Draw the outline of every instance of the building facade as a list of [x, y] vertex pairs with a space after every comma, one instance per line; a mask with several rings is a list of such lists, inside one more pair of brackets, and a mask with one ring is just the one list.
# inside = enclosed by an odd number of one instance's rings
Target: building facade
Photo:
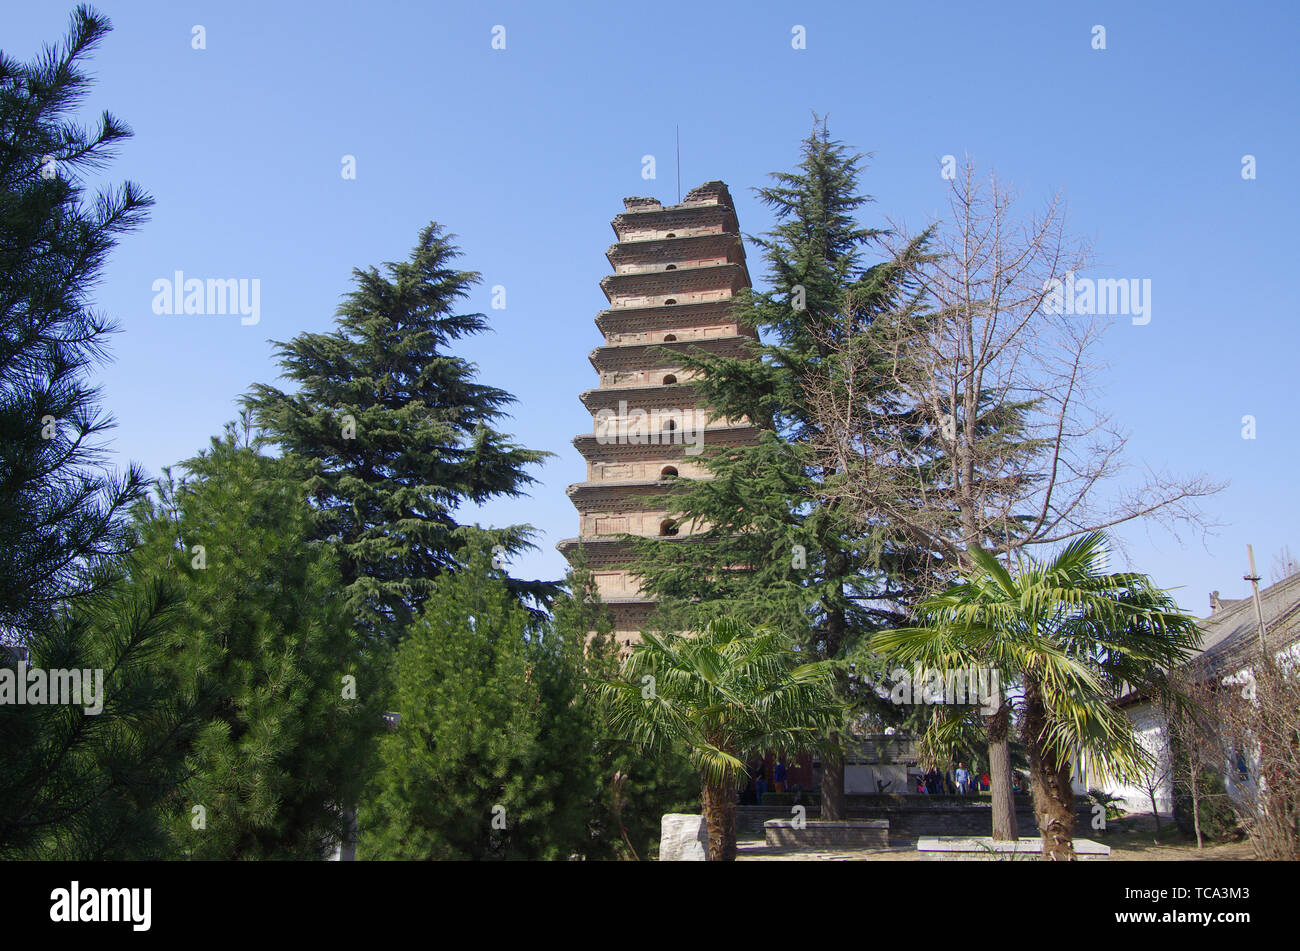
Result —
[[[1267, 650], [1282, 667], [1293, 670], [1300, 665], [1300, 572], [1294, 573], [1261, 590], [1259, 615], [1252, 597], [1231, 600], [1220, 598], [1218, 590], [1210, 593], [1211, 614], [1198, 623], [1203, 636], [1198, 653], [1183, 668], [1200, 680], [1228, 686], [1241, 685], [1249, 679], [1252, 666], [1261, 649]], [[1142, 782], [1103, 784], [1104, 792], [1121, 797], [1130, 812], [1151, 812], [1153, 796], [1157, 813], [1172, 813], [1174, 802], [1174, 771], [1168, 725], [1159, 702], [1136, 692], [1119, 701], [1137, 736], [1154, 761], [1151, 769]], [[1230, 793], [1238, 780], [1227, 766], [1226, 752], [1222, 777]], [[1264, 646], [1260, 644], [1259, 619], [1262, 614], [1266, 633]], [[1084, 783], [1076, 778], [1075, 791], [1084, 791]]]
[[675, 479], [708, 477], [701, 461], [708, 447], [757, 443], [757, 429], [744, 420], [713, 419], [698, 402], [679, 355], [695, 350], [717, 355], [743, 356], [756, 333], [739, 325], [732, 312], [736, 294], [751, 285], [734, 205], [725, 183], [712, 181], [691, 190], [679, 204], [666, 206], [652, 198], [629, 198], [611, 224], [617, 240], [605, 254], [614, 271], [600, 282], [609, 305], [594, 318], [604, 342], [588, 356], [598, 376], [598, 384], [579, 396], [593, 417], [593, 428], [572, 441], [587, 463], [586, 479], [567, 490], [579, 514], [579, 534], [556, 546], [572, 563], [580, 552], [612, 617], [619, 646], [631, 646], [647, 623], [654, 605], [629, 567], [631, 554], [627, 536], [687, 538], [703, 526], [676, 523], [657, 498], [670, 492]]

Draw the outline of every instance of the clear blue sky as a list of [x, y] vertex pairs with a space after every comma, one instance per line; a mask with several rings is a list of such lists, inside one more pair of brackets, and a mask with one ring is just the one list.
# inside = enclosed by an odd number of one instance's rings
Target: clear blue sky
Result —
[[[1300, 338], [1296, 254], [1300, 10], [1295, 3], [587, 3], [99, 2], [116, 29], [96, 56], [89, 112], [109, 107], [136, 130], [109, 177], [135, 179], [158, 200], [150, 222], [113, 255], [98, 300], [123, 326], [102, 376], [118, 455], [157, 471], [207, 445], [250, 383], [276, 377], [268, 340], [328, 329], [352, 267], [405, 257], [421, 225], [435, 219], [460, 236], [465, 265], [485, 275], [470, 308], [488, 313], [496, 330], [463, 348], [488, 381], [520, 397], [510, 428], [525, 445], [556, 452], [530, 499], [486, 506], [482, 521], [529, 521], [541, 531], [541, 551], [514, 563], [515, 574], [558, 578], [564, 567], [553, 543], [576, 533], [577, 517], [563, 490], [584, 473], [570, 438], [592, 424], [576, 395], [596, 382], [589, 362], [612, 217], [628, 194], [675, 200], [674, 126], [681, 124], [683, 192], [707, 179], [730, 184], [745, 232], [761, 233], [772, 223], [749, 189], [794, 163], [813, 110], [829, 115], [833, 135], [875, 156], [862, 184], [878, 201], [864, 215], [874, 225], [887, 215], [918, 225], [945, 200], [938, 159], [965, 151], [1022, 187], [1030, 203], [1064, 187], [1077, 231], [1096, 238], [1100, 275], [1151, 278], [1154, 316], [1147, 327], [1120, 321], [1108, 335], [1106, 402], [1132, 434], [1130, 461], [1232, 480], [1207, 508], [1223, 528], [1206, 542], [1138, 528], [1125, 531], [1134, 565], [1178, 592], [1184, 607], [1204, 615], [1209, 589], [1244, 597], [1245, 543], [1253, 542], [1266, 578], [1271, 555], [1287, 543], [1300, 554], [1295, 397]], [[260, 278], [262, 321], [153, 315], [151, 282], [181, 269], [189, 276]], [[8, 3], [0, 14], [0, 49], [21, 60], [63, 35], [73, 3]], [[490, 310], [489, 287], [506, 286], [507, 309]], [[1242, 155], [1256, 155], [1258, 179], [1242, 181]], [[657, 181], [642, 180], [642, 155], [657, 156]], [[1242, 415], [1257, 417], [1257, 439], [1241, 439]], [[342, 156], [356, 156], [357, 180], [341, 178]], [[791, 49], [793, 25], [806, 27], [807, 49]], [[1106, 27], [1107, 50], [1090, 48], [1095, 24]], [[206, 50], [191, 49], [193, 25], [206, 27]], [[506, 27], [506, 50], [491, 49], [492, 27]]]

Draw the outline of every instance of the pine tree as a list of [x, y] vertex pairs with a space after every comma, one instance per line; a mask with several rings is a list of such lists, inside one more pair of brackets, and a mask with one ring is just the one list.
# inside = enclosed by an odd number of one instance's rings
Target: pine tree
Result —
[[0, 859], [150, 858], [158, 854], [163, 840], [155, 809], [182, 778], [179, 741], [189, 714], [169, 693], [153, 667], [177, 603], [163, 585], [124, 586], [120, 560], [132, 539], [124, 514], [148, 489], [138, 467], [118, 476], [103, 467], [103, 433], [112, 426], [86, 373], [103, 355], [112, 323], [93, 308], [91, 293], [117, 240], [140, 224], [152, 201], [131, 182], [90, 195], [81, 182], [105, 164], [130, 130], [107, 112], [92, 132], [74, 120], [89, 85], [83, 61], [110, 31], [109, 21], [80, 5], [73, 14], [68, 38], [58, 49], [48, 48], [31, 63], [18, 63], [0, 53], [0, 681], [14, 679], [23, 665], [50, 671], [90, 671], [92, 682], [102, 675], [101, 710], [87, 713], [86, 705], [0, 703]]
[[18, 63], [0, 53], [0, 303], [0, 641], [24, 643], [51, 624], [61, 605], [93, 584], [95, 569], [124, 551], [128, 540], [120, 518], [147, 489], [147, 480], [134, 465], [120, 477], [103, 468], [103, 433], [112, 425], [85, 373], [102, 355], [113, 324], [93, 308], [90, 294], [117, 239], [140, 224], [151, 201], [132, 182], [88, 196], [81, 180], [105, 163], [130, 130], [107, 112], [92, 133], [71, 120], [89, 85], [82, 62], [111, 29], [107, 20], [80, 6], [73, 15], [69, 36], [60, 49], [47, 49], [31, 64]]
[[356, 800], [363, 782], [365, 746], [381, 724], [376, 685], [360, 669], [358, 640], [338, 596], [341, 588], [334, 548], [311, 539], [313, 517], [302, 489], [302, 466], [295, 459], [263, 456], [254, 445], [240, 446], [234, 428], [185, 465], [185, 479], [162, 482], [156, 503], [141, 506], [140, 545], [132, 559], [137, 584], [160, 575], [184, 597], [159, 666], [180, 696], [190, 699], [203, 717], [187, 738], [187, 780], [168, 806], [174, 855], [203, 859], [323, 859], [344, 834], [343, 814]]
[[[798, 171], [774, 174], [774, 185], [757, 190], [778, 221], [768, 237], [756, 239], [768, 264], [768, 291], [750, 291], [738, 300], [737, 317], [763, 337], [748, 357], [715, 357], [699, 351], [680, 362], [696, 374], [695, 390], [716, 417], [747, 418], [762, 430], [757, 445], [705, 451], [709, 480], [683, 480], [667, 500], [678, 521], [704, 527], [687, 542], [639, 539], [637, 571], [662, 604], [658, 624], [666, 630], [701, 629], [716, 613], [793, 633], [808, 656], [836, 662], [840, 695], [849, 700], [847, 656], [863, 635], [905, 619], [905, 603], [916, 594], [904, 580], [918, 554], [889, 537], [887, 525], [864, 531], [834, 505], [818, 502], [816, 484], [835, 475], [813, 464], [810, 443], [814, 427], [802, 381], [827, 355], [823, 338], [847, 309], [860, 324], [902, 305], [911, 292], [907, 284], [911, 262], [924, 254], [924, 237], [903, 252], [869, 268], [864, 260], [882, 232], [859, 226], [854, 214], [871, 199], [857, 191], [863, 158], [831, 138], [823, 120], [803, 143]], [[823, 757], [823, 817], [843, 818], [842, 759], [832, 753]], [[875, 692], [865, 692], [859, 700], [874, 708]]]
[[610, 735], [608, 728], [609, 706], [600, 695], [600, 686], [619, 675], [619, 647], [613, 635], [613, 622], [580, 552], [572, 563], [564, 589], [554, 602], [550, 627], [561, 644], [585, 646], [576, 660], [583, 684], [570, 709], [587, 725], [592, 746], [568, 753], [569, 767], [591, 785], [594, 794], [587, 805], [589, 837], [585, 855], [591, 859], [652, 858], [658, 845], [663, 814], [699, 812], [700, 780], [683, 749], [649, 753]]
[[571, 708], [579, 684], [572, 666], [573, 650], [542, 634], [491, 561], [491, 536], [479, 535], [464, 569], [439, 577], [423, 611], [395, 653], [393, 710], [401, 715], [396, 727], [380, 741], [379, 768], [361, 809], [359, 857], [389, 859], [561, 859], [584, 851], [589, 833], [585, 812], [594, 792], [589, 783], [591, 732]]
[[[319, 535], [336, 539], [340, 548], [346, 602], [366, 634], [397, 640], [428, 597], [437, 578], [463, 564], [465, 541], [455, 514], [459, 505], [522, 495], [534, 480], [525, 470], [550, 454], [519, 447], [494, 427], [514, 398], [503, 390], [476, 382], [476, 367], [448, 350], [456, 340], [488, 329], [484, 314], [456, 314], [456, 306], [480, 275], [454, 268], [460, 253], [436, 222], [424, 228], [408, 261], [354, 270], [356, 288], [345, 296], [334, 333], [304, 333], [277, 347], [285, 376], [299, 385], [294, 394], [258, 383], [245, 400], [266, 433], [285, 450], [317, 464], [308, 486], [322, 517]], [[531, 547], [532, 528], [516, 525], [490, 530], [493, 545], [510, 554]], [[522, 600], [550, 598], [554, 584], [510, 580], [510, 587]]]
[[[56, 860], [157, 859], [166, 853], [166, 835], [158, 814], [185, 779], [184, 742], [199, 720], [196, 709], [158, 672], [168, 635], [181, 609], [177, 593], [160, 580], [130, 584], [121, 573], [60, 611], [47, 628], [32, 635], [18, 656], [0, 657], [0, 744], [4, 765], [0, 772], [0, 860]], [[79, 704], [13, 703], [3, 682], [23, 670], [20, 661], [53, 677], [56, 671], [78, 671], [83, 685]]]

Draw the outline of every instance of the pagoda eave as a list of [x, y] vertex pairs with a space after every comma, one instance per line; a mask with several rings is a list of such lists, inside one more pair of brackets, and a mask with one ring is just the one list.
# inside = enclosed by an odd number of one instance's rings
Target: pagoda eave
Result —
[[633, 297], [670, 297], [710, 291], [725, 290], [732, 295], [749, 284], [747, 270], [743, 264], [728, 263], [691, 267], [682, 267], [671, 270], [662, 269], [619, 273], [605, 276], [600, 283], [601, 288], [612, 305], [620, 296]]
[[[634, 242], [640, 233], [693, 229], [696, 233], [738, 233], [739, 229], [735, 212], [729, 205], [715, 204], [704, 204], [689, 206], [683, 204], [666, 208], [626, 211], [615, 216], [610, 225], [620, 242]], [[691, 237], [695, 234], [683, 234], [676, 237]]]
[[599, 388], [590, 389], [580, 394], [580, 400], [589, 411], [595, 413], [602, 409], [616, 409], [622, 401], [637, 408], [646, 409], [684, 406], [688, 400], [694, 406], [694, 387], [689, 384], [661, 384], [659, 385]]
[[639, 263], [674, 262], [684, 256], [735, 255], [744, 260], [743, 243], [738, 235], [721, 233], [711, 233], [682, 238], [664, 239], [656, 238], [647, 240], [615, 243], [606, 250], [606, 258], [613, 267]]
[[669, 355], [674, 352], [686, 354], [697, 348], [712, 356], [727, 357], [740, 357], [749, 356], [755, 339], [744, 334], [730, 334], [725, 336], [703, 337], [685, 340], [624, 344], [597, 347], [588, 354], [589, 361], [598, 372], [644, 365], [653, 361], [653, 365], [659, 367], [670, 367], [675, 365]]
[[[710, 323], [738, 323], [735, 299], [719, 299], [708, 301], [694, 301], [668, 305], [650, 305], [634, 308], [609, 308], [598, 312], [595, 318], [596, 327], [604, 334], [616, 334], [634, 330], [673, 329], [687, 324]], [[749, 328], [741, 327], [741, 333], [756, 337], [756, 332]]]
[[[572, 444], [587, 461], [618, 461], [677, 460], [700, 455], [702, 451], [712, 447], [729, 447], [757, 445], [760, 439], [760, 430], [754, 425], [705, 427], [699, 442], [689, 445], [682, 440], [681, 430], [644, 434], [646, 442], [634, 442], [635, 436], [623, 436], [617, 441], [602, 442], [593, 434], [584, 434], [574, 437]], [[651, 438], [662, 438], [663, 442], [649, 442]]]

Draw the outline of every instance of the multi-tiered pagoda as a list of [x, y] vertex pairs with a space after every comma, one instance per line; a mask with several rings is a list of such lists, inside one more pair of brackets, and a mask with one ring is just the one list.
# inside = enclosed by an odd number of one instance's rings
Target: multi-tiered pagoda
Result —
[[649, 501], [668, 492], [673, 479], [708, 477], [700, 462], [707, 447], [756, 443], [758, 430], [747, 422], [709, 418], [699, 405], [677, 355], [698, 348], [713, 354], [742, 356], [755, 333], [738, 325], [732, 314], [733, 296], [750, 284], [737, 218], [728, 188], [721, 182], [709, 182], [689, 192], [681, 203], [665, 207], [653, 198], [625, 198], [625, 210], [611, 221], [617, 240], [606, 253], [614, 272], [600, 282], [610, 306], [594, 319], [605, 341], [589, 355], [600, 383], [580, 396], [593, 415], [593, 431], [574, 438], [574, 444], [587, 462], [587, 479], [567, 489], [580, 515], [579, 538], [563, 540], [558, 547], [572, 561], [580, 546], [603, 601], [610, 607], [620, 647], [637, 640], [654, 604], [628, 569], [630, 550], [622, 535], [684, 537], [698, 526], [678, 525]]

